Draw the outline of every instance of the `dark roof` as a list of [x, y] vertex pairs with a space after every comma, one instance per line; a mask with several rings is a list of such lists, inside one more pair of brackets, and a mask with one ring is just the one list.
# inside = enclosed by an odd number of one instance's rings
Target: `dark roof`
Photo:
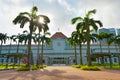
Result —
[[55, 32], [57, 33], [53, 34], [51, 38], [67, 38], [67, 36], [66, 36], [61, 32]]

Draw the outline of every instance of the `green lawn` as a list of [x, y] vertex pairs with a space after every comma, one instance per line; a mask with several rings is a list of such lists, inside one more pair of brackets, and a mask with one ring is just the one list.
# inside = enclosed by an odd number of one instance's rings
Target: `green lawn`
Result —
[[[29, 70], [29, 66], [28, 68], [25, 64], [21, 64], [20, 66], [16, 65], [15, 66], [14, 68], [18, 70], [19, 71], [28, 71]], [[43, 64], [44, 65], [39, 65], [38, 67], [35, 65], [32, 66], [32, 70], [36, 70], [40, 68], [41, 69], [45, 68], [47, 66]], [[6, 64], [0, 64], [0, 70], [2, 70], [6, 69]], [[13, 66], [12, 64], [8, 64], [8, 69], [13, 69]]]
[[[91, 64], [94, 66], [102, 67], [100, 68], [106, 68], [110, 69], [110, 64], [108, 64], [102, 65], [104, 64], [100, 65], [99, 65], [95, 63]], [[118, 64], [112, 64], [112, 69], [120, 69], [120, 65]]]

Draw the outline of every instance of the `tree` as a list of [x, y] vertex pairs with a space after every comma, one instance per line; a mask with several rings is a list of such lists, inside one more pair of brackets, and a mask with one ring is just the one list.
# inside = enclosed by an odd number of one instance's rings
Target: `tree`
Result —
[[85, 37], [84, 39], [84, 34], [79, 31], [76, 31], [72, 32], [72, 34], [75, 38], [75, 40], [77, 44], [79, 47], [79, 48], [80, 54], [79, 52], [80, 56], [80, 64], [83, 65], [82, 56], [82, 42], [83, 44]]
[[[118, 51], [120, 51], [120, 35], [118, 35], [114, 38], [114, 42], [116, 46], [116, 51], [120, 52]], [[118, 46], [119, 49], [117, 49], [117, 44]]]
[[107, 38], [108, 50], [108, 54], [110, 54], [111, 56], [110, 57], [110, 68], [112, 68], [112, 62], [111, 55], [112, 56], [110, 50], [110, 48], [109, 48], [111, 43], [113, 42], [113, 38], [114, 34], [110, 33], [108, 34], [107, 32], [105, 35], [106, 40]]
[[42, 44], [41, 53], [41, 57], [40, 55], [41, 61], [41, 65], [43, 65], [43, 57], [44, 45], [45, 43], [49, 45], [50, 45], [51, 41], [52, 40], [48, 37], [45, 37], [48, 35], [49, 37], [50, 33], [49, 32], [45, 32], [44, 35], [41, 36], [41, 46]]
[[2, 51], [2, 46], [4, 42], [5, 44], [8, 37], [7, 34], [0, 33], [0, 39], [1, 43], [0, 47], [1, 45], [0, 50], [0, 55]]
[[[45, 29], [46, 32], [46, 28], [43, 27], [48, 25], [46, 24], [50, 22], [50, 21], [48, 17], [44, 15], [37, 15], [38, 8], [35, 6], [34, 5], [30, 13], [26, 12], [21, 12], [13, 21], [14, 24], [20, 24], [20, 28], [23, 28], [26, 23], [29, 23], [29, 28], [30, 34], [29, 32], [30, 37], [29, 35], [28, 46], [28, 65], [30, 69], [31, 65], [33, 65], [33, 58], [32, 54], [31, 45], [32, 34], [36, 29], [37, 28], [40, 30], [38, 31], [42, 31], [42, 29]], [[40, 25], [39, 20], [40, 18], [44, 18], [43, 19], [45, 23], [43, 24], [42, 22]]]
[[74, 24], [79, 21], [80, 22], [76, 25], [80, 25], [77, 27], [77, 31], [78, 30], [82, 28], [82, 33], [83, 31], [86, 35], [87, 45], [87, 54], [88, 66], [91, 66], [91, 62], [90, 53], [90, 37], [89, 37], [91, 29], [94, 29], [96, 32], [98, 29], [98, 24], [101, 28], [102, 24], [99, 20], [95, 20], [92, 18], [90, 18], [91, 14], [95, 14], [96, 12], [95, 8], [94, 10], [92, 10], [88, 11], [86, 15], [84, 16], [86, 17], [81, 18], [83, 17], [76, 17], [72, 19], [72, 24]]
[[74, 47], [74, 51], [75, 61], [75, 65], [77, 65], [77, 58], [76, 47], [77, 45], [75, 37], [76, 38], [73, 34], [75, 32], [72, 32], [71, 37], [67, 38], [67, 42], [72, 46]]
[[100, 53], [102, 53], [102, 47], [101, 42], [104, 38], [104, 34], [106, 33], [102, 32], [98, 34], [93, 34], [93, 36], [95, 36], [99, 42], [100, 49]]
[[[2, 46], [4, 42], [5, 44], [8, 37], [7, 34], [0, 33], [0, 39], [1, 43], [0, 48], [0, 56], [2, 53]], [[3, 60], [2, 63], [3, 65]]]
[[35, 44], [36, 42], [38, 44], [37, 49], [37, 59], [36, 64], [38, 68], [40, 64], [40, 48], [41, 38], [41, 34], [39, 32], [38, 34], [34, 33]]
[[16, 42], [16, 37], [15, 36], [17, 35], [11, 35], [13, 36], [9, 36], [10, 42], [9, 46], [8, 53], [6, 61], [6, 70], [8, 67], [8, 62], [10, 53], [12, 42], [12, 41]]
[[113, 39], [114, 34], [110, 33], [106, 33], [105, 32], [104, 37], [107, 41], [108, 47], [108, 52], [110, 55], [110, 48], [109, 48], [111, 44], [112, 42], [113, 44], [114, 38]]

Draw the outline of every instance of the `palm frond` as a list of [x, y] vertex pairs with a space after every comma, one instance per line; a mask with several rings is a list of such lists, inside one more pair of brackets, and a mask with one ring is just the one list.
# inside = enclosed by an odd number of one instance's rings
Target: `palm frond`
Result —
[[81, 17], [76, 17], [72, 19], [71, 22], [73, 24], [74, 24], [78, 21], [82, 21], [84, 19]]
[[96, 13], [96, 9], [95, 9], [88, 11], [89, 12], [85, 15], [87, 18], [91, 17], [89, 16]]
[[47, 16], [43, 15], [38, 15], [38, 16], [43, 18], [45, 23], [50, 23], [50, 20]]
[[33, 6], [32, 11], [31, 9], [32, 13], [39, 11], [37, 10], [39, 9], [35, 6]]

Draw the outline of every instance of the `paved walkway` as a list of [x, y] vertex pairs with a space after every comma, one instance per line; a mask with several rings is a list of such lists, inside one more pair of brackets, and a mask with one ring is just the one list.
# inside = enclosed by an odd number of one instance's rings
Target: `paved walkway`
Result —
[[2, 71], [0, 71], [0, 80], [120, 80], [120, 70], [110, 70], [106, 69], [108, 70], [96, 71], [85, 71], [78, 69], [73, 68], [69, 66], [50, 66], [44, 69], [44, 70], [28, 71], [22, 71], [20, 72], [12, 70]]

